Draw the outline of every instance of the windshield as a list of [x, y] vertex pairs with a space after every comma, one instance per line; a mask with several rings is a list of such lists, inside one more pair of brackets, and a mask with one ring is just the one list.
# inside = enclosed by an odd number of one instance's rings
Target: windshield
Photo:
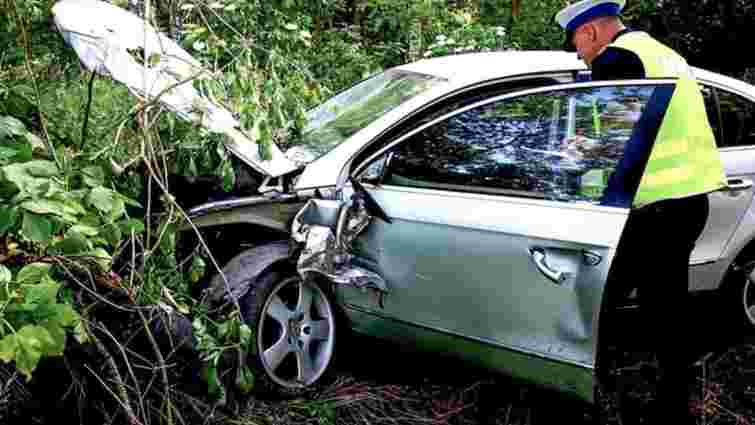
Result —
[[360, 130], [408, 100], [445, 80], [437, 77], [393, 69], [368, 79], [337, 95], [307, 113], [307, 125], [303, 130], [301, 140], [296, 150], [303, 150], [304, 155], [310, 160], [317, 159], [330, 151]]

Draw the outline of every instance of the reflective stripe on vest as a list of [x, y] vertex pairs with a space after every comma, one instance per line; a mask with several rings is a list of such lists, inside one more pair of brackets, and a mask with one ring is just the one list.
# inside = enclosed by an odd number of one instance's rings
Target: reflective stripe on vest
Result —
[[703, 98], [692, 72], [684, 59], [674, 51], [642, 32], [630, 32], [619, 37], [611, 46], [626, 49], [638, 55], [644, 67], [647, 78], [678, 78], [677, 85], [655, 140], [646, 166], [633, 202], [633, 207], [640, 207], [659, 200], [685, 197], [715, 191], [725, 186], [725, 175], [713, 132], [708, 121]]

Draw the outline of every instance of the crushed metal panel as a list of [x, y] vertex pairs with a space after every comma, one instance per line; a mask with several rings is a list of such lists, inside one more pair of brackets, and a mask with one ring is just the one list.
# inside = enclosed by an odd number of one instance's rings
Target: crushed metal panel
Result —
[[191, 82], [196, 79], [210, 79], [214, 76], [174, 41], [160, 33], [138, 16], [116, 6], [97, 0], [64, 0], [55, 4], [52, 10], [57, 28], [65, 40], [76, 52], [83, 64], [90, 70], [112, 78], [126, 85], [133, 95], [147, 101], [157, 98], [161, 104], [185, 120], [197, 123], [213, 132], [227, 135], [225, 142], [228, 149], [258, 171], [273, 178], [297, 169], [296, 164], [287, 158], [277, 146], [271, 145], [272, 160], [263, 160], [259, 153], [258, 145], [241, 131], [239, 122], [232, 112], [200, 93]]
[[303, 245], [297, 264], [298, 273], [305, 279], [318, 275], [323, 276], [334, 284], [351, 286], [365, 291], [369, 289], [378, 291], [381, 296], [381, 305], [384, 294], [388, 293], [388, 288], [384, 279], [378, 274], [352, 263], [353, 256], [349, 251], [351, 244], [369, 224], [372, 218], [367, 212], [361, 199], [357, 198], [347, 203], [338, 201], [313, 199], [308, 202], [297, 215], [292, 226], [292, 238]]

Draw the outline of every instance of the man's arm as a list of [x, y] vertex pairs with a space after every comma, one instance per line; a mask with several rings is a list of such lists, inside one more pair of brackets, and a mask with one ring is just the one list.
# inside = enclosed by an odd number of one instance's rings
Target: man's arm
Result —
[[[611, 176], [604, 191], [601, 204], [623, 207], [631, 207], [632, 201], [638, 186], [655, 136], [648, 134], [648, 120], [644, 119], [637, 123], [631, 139], [627, 143], [624, 153]], [[607, 80], [634, 79], [644, 79], [646, 75], [644, 67], [639, 57], [633, 52], [617, 47], [608, 47], [592, 62], [592, 80], [596, 81]]]

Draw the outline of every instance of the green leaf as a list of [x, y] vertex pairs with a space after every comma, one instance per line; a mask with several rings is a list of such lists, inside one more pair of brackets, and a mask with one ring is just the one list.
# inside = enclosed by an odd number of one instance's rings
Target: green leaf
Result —
[[116, 220], [122, 217], [126, 213], [124, 200], [120, 196], [114, 198], [113, 201], [112, 208], [108, 217], [110, 221]]
[[29, 304], [55, 304], [57, 300], [57, 295], [61, 285], [55, 281], [47, 280], [49, 281], [32, 284], [27, 284], [21, 285], [21, 290], [24, 296], [24, 303]]
[[81, 344], [86, 344], [90, 339], [89, 335], [86, 330], [86, 329], [80, 320], [74, 328], [73, 333], [77, 341]]
[[55, 322], [53, 321], [47, 321], [41, 325], [48, 333], [50, 337], [49, 344], [43, 347], [43, 356], [62, 356], [64, 353], [66, 337], [65, 329]]
[[99, 186], [92, 189], [87, 199], [88, 203], [104, 213], [110, 213], [113, 208], [113, 191], [112, 191], [101, 186]]
[[208, 395], [220, 405], [224, 405], [226, 400], [226, 393], [223, 385], [220, 381], [217, 368], [217, 365], [213, 363], [207, 365], [206, 374], [207, 381], [208, 387]]
[[138, 208], [142, 207], [141, 206], [138, 202], [120, 193], [116, 192], [115, 191], [115, 195], [122, 201], [127, 205]]
[[9, 283], [12, 279], [12, 274], [10, 270], [4, 265], [0, 263], [0, 284], [2, 284]]
[[88, 252], [83, 255], [94, 257], [97, 263], [103, 271], [110, 269], [111, 265], [112, 258], [110, 254], [102, 248], [96, 248]]
[[83, 252], [89, 251], [92, 247], [90, 242], [81, 234], [71, 229], [66, 234], [64, 239], [53, 244], [51, 249], [57, 253], [65, 255], [77, 254]]
[[84, 236], [92, 237], [98, 235], [99, 232], [97, 228], [89, 225], [78, 224], [73, 226], [68, 230], [71, 232], [75, 232], [80, 234]]
[[2, 235], [9, 231], [12, 231], [15, 227], [18, 221], [18, 212], [17, 208], [13, 207], [0, 206], [0, 235]]
[[55, 319], [53, 320], [60, 326], [73, 328], [79, 325], [80, 321], [80, 315], [75, 311], [71, 305], [67, 304], [62, 304], [58, 303], [50, 306], [54, 314]]
[[52, 238], [53, 232], [53, 225], [49, 220], [42, 216], [31, 213], [24, 213], [22, 227], [23, 234], [31, 241], [40, 242], [47, 242]]
[[253, 334], [251, 329], [246, 323], [241, 324], [239, 329], [240, 335], [240, 342], [243, 347], [249, 348], [254, 347]]
[[[15, 162], [19, 163], [31, 161], [32, 157], [32, 146], [28, 141], [16, 139], [17, 140], [7, 140], [4, 142], [4, 146], [0, 146], [0, 165], [6, 165]], [[27, 133], [27, 139], [33, 135], [31, 133]]]
[[10, 334], [0, 339], [0, 360], [1, 360], [7, 363], [12, 361], [15, 359], [18, 348], [18, 344], [15, 334]]
[[122, 239], [122, 233], [120, 227], [114, 223], [110, 223], [105, 226], [103, 233], [103, 235], [110, 245], [115, 248], [119, 246]]
[[190, 269], [190, 274], [189, 279], [191, 283], [196, 283], [205, 275], [207, 266], [206, 267], [206, 262], [199, 256], [197, 255], [193, 257], [192, 262]]
[[148, 58], [148, 66], [153, 67], [159, 64], [161, 60], [161, 55], [158, 53], [152, 53]]
[[20, 204], [21, 208], [34, 213], [42, 215], [56, 215], [69, 222], [76, 222], [77, 218], [78, 210], [69, 206], [62, 202], [45, 199], [36, 199], [38, 200], [26, 201]]
[[230, 192], [233, 188], [235, 183], [235, 173], [231, 164], [231, 161], [225, 160], [227, 161], [223, 161], [222, 170], [223, 184], [223, 188], [226, 192]]
[[32, 325], [26, 325], [19, 330], [15, 335], [17, 346], [15, 357], [16, 368], [26, 376], [28, 382], [31, 378], [32, 373], [38, 364], [42, 354], [55, 345], [55, 341], [46, 329], [40, 326]]
[[226, 321], [217, 326], [217, 332], [218, 338], [221, 342], [225, 342], [229, 339], [231, 330], [232, 324], [230, 321]]
[[105, 181], [105, 174], [101, 166], [90, 166], [82, 169], [81, 171], [84, 184], [92, 188], [103, 185]]
[[44, 278], [49, 276], [49, 273], [51, 268], [51, 264], [36, 262], [38, 263], [32, 263], [25, 266], [19, 271], [16, 277], [16, 281], [22, 284], [42, 282]]
[[27, 193], [34, 193], [48, 190], [50, 186], [50, 177], [58, 175], [58, 170], [55, 164], [51, 161], [37, 160], [21, 163], [14, 163], [0, 168], [6, 180], [12, 183], [19, 191]]
[[242, 394], [249, 394], [253, 390], [255, 382], [255, 378], [253, 374], [246, 365], [242, 365], [237, 369], [236, 380], [236, 387], [240, 390]]
[[25, 134], [27, 131], [23, 123], [19, 120], [14, 117], [8, 116], [0, 116], [0, 137], [20, 136]]
[[36, 160], [21, 164], [24, 173], [25, 173], [29, 176], [40, 178], [45, 178], [52, 177], [57, 175], [59, 171], [55, 163], [51, 161], [41, 160]]
[[118, 223], [122, 232], [128, 236], [130, 236], [132, 231], [136, 234], [139, 234], [145, 231], [145, 226], [142, 220], [134, 219], [130, 219], [128, 220], [124, 220]]
[[8, 147], [4, 147], [0, 146], [0, 164], [4, 165], [11, 161], [17, 154], [16, 150]]

